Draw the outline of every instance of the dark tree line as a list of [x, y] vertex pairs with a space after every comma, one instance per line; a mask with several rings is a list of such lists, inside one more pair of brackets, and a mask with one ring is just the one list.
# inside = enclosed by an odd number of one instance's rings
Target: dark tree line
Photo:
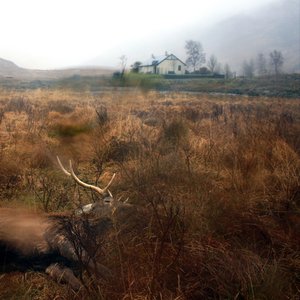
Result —
[[[207, 67], [201, 67], [206, 61], [206, 54], [205, 54], [201, 43], [193, 40], [187, 40], [185, 47], [187, 56], [186, 63], [188, 67], [193, 73], [197, 73], [197, 69], [201, 73], [219, 74], [221, 73], [225, 75], [225, 78], [230, 78], [235, 76], [227, 62], [222, 69], [222, 67], [217, 58], [213, 53], [207, 61]], [[282, 51], [274, 50], [269, 53], [268, 60], [264, 53], [259, 53], [256, 59], [245, 60], [242, 66], [242, 74], [243, 76], [251, 78], [255, 76], [278, 75], [282, 72], [282, 67], [284, 62], [284, 58], [281, 52]]]
[[[193, 40], [187, 40], [185, 45], [186, 55], [187, 57], [185, 62], [190, 73], [211, 74], [213, 75], [218, 74], [223, 74], [226, 79], [232, 78], [236, 76], [236, 73], [232, 71], [230, 66], [227, 62], [224, 66], [218, 61], [217, 57], [213, 53], [206, 61], [206, 54], [201, 43], [201, 42]], [[279, 75], [282, 71], [282, 67], [284, 62], [284, 58], [280, 50], [274, 50], [269, 53], [268, 57], [263, 53], [259, 53], [255, 59], [244, 60], [243, 65], [242, 63], [241, 73], [244, 77], [251, 78], [255, 76]], [[131, 67], [131, 72], [139, 72], [139, 66], [143, 63], [136, 61]], [[206, 66], [203, 65], [206, 63]]]
[[[185, 47], [187, 56], [186, 63], [188, 67], [192, 73], [211, 74], [213, 75], [218, 74], [223, 74], [227, 80], [228, 79], [234, 77], [235, 77], [235, 72], [232, 71], [228, 63], [226, 63], [223, 68], [221, 64], [217, 59], [216, 55], [212, 54], [206, 61], [206, 54], [205, 54], [201, 43], [193, 40], [187, 40]], [[202, 65], [207, 62], [207, 67]]]
[[242, 67], [242, 72], [243, 76], [248, 77], [250, 78], [256, 76], [254, 75], [260, 76], [273, 75], [278, 76], [281, 72], [282, 74], [282, 67], [284, 62], [284, 58], [282, 52], [277, 50], [273, 50], [273, 51], [269, 53], [269, 58], [268, 60], [265, 54], [261, 53], [258, 54], [256, 60], [250, 59], [249, 61], [245, 60]]

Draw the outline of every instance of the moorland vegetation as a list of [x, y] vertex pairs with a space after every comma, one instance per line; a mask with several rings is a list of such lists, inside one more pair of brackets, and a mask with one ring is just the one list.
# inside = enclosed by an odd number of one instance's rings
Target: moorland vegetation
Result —
[[98, 248], [96, 257], [116, 274], [112, 281], [107, 282], [84, 268], [80, 277], [84, 287], [78, 292], [74, 292], [67, 285], [57, 284], [41, 273], [29, 271], [0, 274], [0, 299], [270, 299], [297, 299], [300, 292], [300, 159], [300, 108], [298, 99], [245, 96], [192, 94], [133, 90], [98, 93], [80, 92], [59, 88], [27, 90], [2, 89], [0, 95], [0, 139], [1, 143], [0, 172], [1, 207], [21, 207], [40, 212], [52, 212], [72, 211], [82, 204], [98, 201], [95, 195], [79, 188], [59, 170], [55, 157], [59, 155], [64, 162], [72, 158], [77, 175], [89, 183], [107, 182], [113, 173], [117, 174], [110, 189], [115, 197], [129, 198], [128, 202], [146, 210], [146, 226], [138, 227], [135, 235], [122, 235], [116, 226], [114, 239], [96, 241]]

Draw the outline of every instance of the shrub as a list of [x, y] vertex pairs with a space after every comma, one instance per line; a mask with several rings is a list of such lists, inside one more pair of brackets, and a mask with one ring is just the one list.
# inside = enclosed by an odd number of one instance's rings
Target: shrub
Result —
[[26, 99], [22, 97], [18, 98], [14, 98], [10, 100], [9, 101], [6, 106], [5, 109], [7, 111], [17, 112], [19, 113], [23, 111], [26, 112], [30, 110], [31, 109], [31, 105], [30, 102]]
[[1, 191], [2, 199], [14, 197], [18, 192], [22, 184], [23, 175], [23, 171], [22, 166], [19, 161], [14, 158], [13, 156], [5, 155], [0, 158], [0, 187]]
[[116, 137], [112, 137], [112, 138], [108, 144], [107, 147], [106, 157], [107, 161], [108, 161], [112, 160], [117, 162], [121, 162], [127, 159], [128, 159], [129, 155], [131, 155], [135, 154], [139, 151], [139, 147], [140, 148], [138, 144], [132, 141], [128, 141], [120, 139]]
[[70, 113], [74, 111], [74, 106], [72, 105], [68, 102], [60, 100], [55, 100], [57, 101], [51, 101], [48, 106], [48, 108], [51, 112], [52, 111], [58, 112], [62, 114], [66, 114]]
[[156, 89], [160, 90], [166, 88], [168, 84], [167, 82], [162, 76], [154, 74], [149, 74], [133, 73], [124, 74], [123, 83], [125, 86], [130, 86], [139, 87], [142, 91], [146, 92], [152, 89]]
[[107, 112], [107, 108], [104, 106], [100, 106], [99, 108], [95, 108], [96, 113], [97, 117], [97, 122], [100, 127], [102, 127], [108, 123], [109, 121], [108, 113]]
[[62, 123], [58, 123], [52, 126], [52, 128], [49, 133], [50, 136], [63, 138], [74, 137], [81, 134], [91, 132], [94, 126], [90, 123], [89, 122], [80, 124]]
[[69, 180], [62, 179], [62, 177], [57, 175], [57, 172], [52, 171], [51, 169], [37, 170], [33, 169], [30, 174], [31, 188], [32, 191], [36, 200], [36, 203], [46, 212], [65, 210], [69, 208], [74, 205], [73, 193], [70, 193], [70, 188], [73, 183]]
[[169, 123], [164, 125], [163, 128], [163, 137], [164, 139], [172, 144], [177, 145], [183, 140], [187, 138], [188, 132], [188, 128], [184, 122], [180, 119], [176, 119], [174, 120], [173, 120]]
[[183, 113], [183, 114], [185, 117], [187, 119], [193, 122], [196, 122], [200, 120], [201, 118], [201, 114], [198, 108], [194, 107], [196, 108], [186, 108]]

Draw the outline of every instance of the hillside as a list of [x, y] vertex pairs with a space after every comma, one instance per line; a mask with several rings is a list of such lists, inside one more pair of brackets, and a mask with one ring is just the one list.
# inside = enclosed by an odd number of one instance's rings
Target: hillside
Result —
[[0, 76], [5, 77], [13, 77], [17, 74], [18, 74], [22, 76], [26, 75], [26, 70], [19, 67], [14, 63], [11, 61], [0, 58]]
[[109, 68], [93, 67], [80, 67], [64, 69], [50, 70], [41, 70], [27, 69], [21, 68], [11, 61], [0, 58], [0, 78], [12, 78], [32, 80], [37, 79], [57, 79], [70, 77], [75, 75], [86, 76], [92, 76], [111, 75], [114, 70]]
[[246, 14], [234, 16], [221, 22], [209, 30], [199, 38], [203, 43], [205, 49], [208, 54], [215, 53], [223, 63], [228, 63], [239, 73], [243, 60], [247, 59], [256, 58], [258, 53], [264, 53], [267, 57], [272, 50], [276, 49], [282, 51], [285, 60], [284, 67], [287, 72], [300, 72], [300, 51], [299, 0], [287, 0], [285, 1], [277, 1], [269, 5], [258, 11]]

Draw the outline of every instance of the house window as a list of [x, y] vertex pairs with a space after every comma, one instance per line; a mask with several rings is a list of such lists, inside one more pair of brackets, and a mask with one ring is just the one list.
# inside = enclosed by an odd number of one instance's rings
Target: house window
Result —
[[178, 71], [181, 71], [181, 65], [178, 65]]

